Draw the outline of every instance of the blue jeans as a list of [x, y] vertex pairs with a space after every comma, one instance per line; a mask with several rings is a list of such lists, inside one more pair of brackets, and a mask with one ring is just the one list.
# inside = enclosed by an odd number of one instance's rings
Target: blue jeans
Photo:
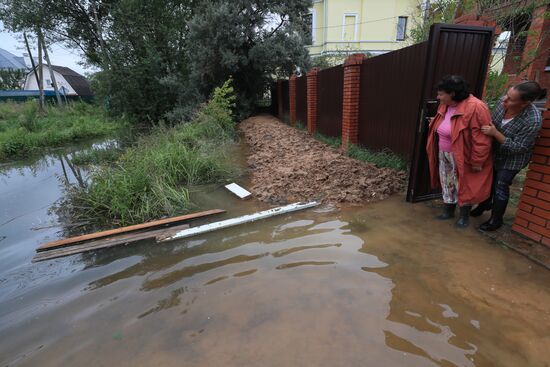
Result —
[[479, 205], [482, 205], [486, 208], [490, 208], [492, 204], [493, 200], [503, 201], [507, 203], [509, 199], [510, 193], [510, 186], [512, 183], [514, 178], [520, 170], [494, 169], [492, 189], [490, 197]]

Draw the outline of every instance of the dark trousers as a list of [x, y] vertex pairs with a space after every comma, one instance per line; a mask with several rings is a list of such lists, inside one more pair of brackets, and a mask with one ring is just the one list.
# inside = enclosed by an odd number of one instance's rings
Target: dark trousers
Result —
[[520, 170], [494, 169], [492, 189], [490, 197], [479, 205], [482, 205], [486, 208], [490, 208], [492, 205], [493, 199], [496, 200], [502, 201], [507, 203], [509, 199], [510, 193], [510, 186], [512, 183], [514, 178]]

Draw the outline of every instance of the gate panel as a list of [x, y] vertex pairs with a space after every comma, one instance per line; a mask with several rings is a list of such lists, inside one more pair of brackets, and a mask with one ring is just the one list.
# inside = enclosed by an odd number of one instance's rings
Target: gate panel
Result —
[[440, 196], [439, 192], [431, 190], [429, 182], [429, 169], [426, 150], [428, 118], [434, 115], [436, 105], [434, 101], [436, 94], [435, 84], [443, 77], [450, 74], [461, 75], [469, 82], [471, 93], [481, 99], [493, 42], [493, 29], [486, 27], [465, 26], [445, 24], [434, 24], [430, 31], [428, 58], [424, 80], [422, 108], [419, 112], [416, 138], [413, 157], [411, 164], [407, 201], [413, 202], [432, 199]]
[[318, 90], [317, 109], [318, 113], [317, 122], [317, 131], [324, 135], [334, 137], [340, 137], [342, 128], [343, 96], [343, 66], [339, 65], [334, 67], [323, 70], [318, 73]]
[[297, 122], [300, 121], [301, 125], [307, 127], [307, 77], [308, 76], [304, 75], [296, 79], [296, 116]]
[[421, 105], [421, 97], [423, 85], [423, 76], [427, 59], [428, 43], [425, 42], [365, 60], [361, 66], [359, 121], [359, 129], [358, 138], [360, 144], [375, 151], [387, 149], [407, 159], [411, 159], [414, 146], [418, 117], [418, 111]]

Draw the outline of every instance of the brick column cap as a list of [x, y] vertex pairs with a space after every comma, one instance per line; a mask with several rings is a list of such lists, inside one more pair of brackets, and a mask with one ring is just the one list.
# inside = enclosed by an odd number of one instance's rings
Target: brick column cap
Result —
[[320, 68], [319, 67], [315, 67], [311, 69], [307, 72], [306, 76], [307, 75], [308, 76], [312, 75], [316, 75], [320, 70]]
[[365, 54], [360, 53], [356, 53], [347, 57], [343, 65], [344, 67], [356, 65], [361, 65], [363, 62], [367, 57]]

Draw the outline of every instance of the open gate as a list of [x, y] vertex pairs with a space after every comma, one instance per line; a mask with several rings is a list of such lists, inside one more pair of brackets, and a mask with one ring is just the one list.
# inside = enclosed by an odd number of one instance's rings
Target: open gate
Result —
[[407, 192], [407, 201], [416, 202], [440, 197], [440, 192], [431, 190], [429, 180], [429, 169], [426, 151], [427, 134], [429, 118], [434, 116], [437, 110], [438, 103], [435, 99], [436, 92], [435, 85], [443, 76], [452, 74], [463, 76], [470, 84], [471, 93], [480, 98], [482, 97], [485, 80], [490, 59], [494, 33], [493, 28], [444, 24], [434, 24], [431, 29], [428, 43], [422, 90], [417, 118], [416, 135], [413, 153], [411, 158], [409, 184]]

